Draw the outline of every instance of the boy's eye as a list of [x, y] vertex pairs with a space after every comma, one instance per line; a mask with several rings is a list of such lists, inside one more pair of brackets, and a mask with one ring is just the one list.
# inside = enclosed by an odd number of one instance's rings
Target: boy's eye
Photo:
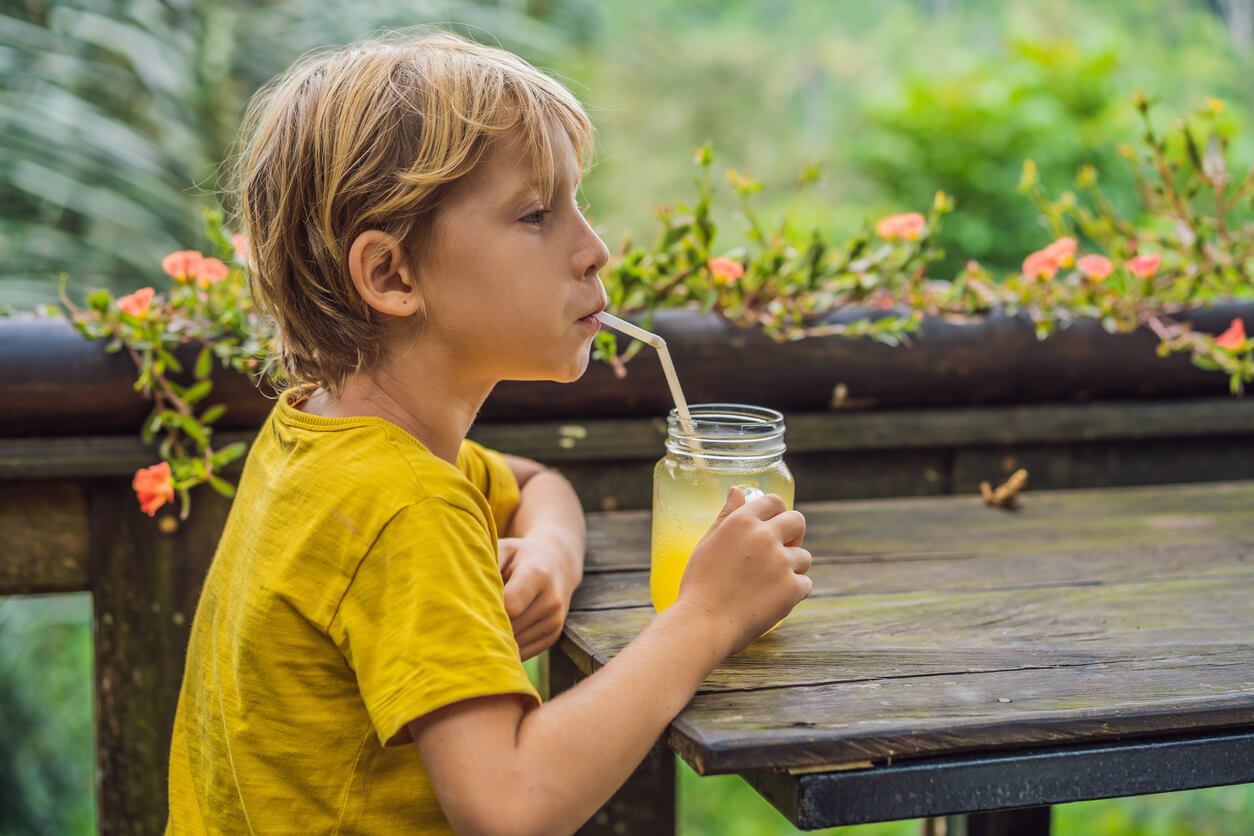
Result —
[[551, 210], [547, 208], [541, 208], [524, 216], [520, 220], [525, 223], [537, 225], [541, 224], [545, 215], [549, 214]]

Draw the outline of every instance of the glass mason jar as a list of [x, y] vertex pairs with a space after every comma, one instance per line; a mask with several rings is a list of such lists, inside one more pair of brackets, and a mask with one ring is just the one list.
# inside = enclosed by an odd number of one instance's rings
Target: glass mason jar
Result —
[[666, 455], [656, 463], [653, 478], [650, 590], [654, 610], [661, 612], [675, 602], [686, 565], [698, 541], [704, 536], [725, 504], [730, 487], [740, 487], [747, 500], [769, 492], [779, 495], [791, 510], [794, 500], [794, 480], [782, 457], [785, 451], [783, 414], [764, 407], [735, 404], [701, 404], [690, 406], [692, 424], [686, 428], [673, 408], [667, 419]]

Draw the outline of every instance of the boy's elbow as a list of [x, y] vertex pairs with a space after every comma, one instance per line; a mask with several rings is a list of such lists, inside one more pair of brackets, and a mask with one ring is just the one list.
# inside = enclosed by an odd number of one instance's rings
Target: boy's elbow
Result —
[[495, 797], [487, 807], [469, 816], [461, 816], [455, 821], [450, 822], [458, 836], [559, 836], [564, 833], [573, 833], [580, 824], [563, 829], [555, 823], [554, 818], [527, 804], [515, 805], [501, 803], [500, 797]]
[[481, 787], [473, 800], [465, 799], [468, 803], [449, 817], [455, 831], [461, 836], [558, 836], [574, 832], [583, 822], [576, 822], [563, 825], [562, 804], [555, 794], [523, 776], [515, 776], [504, 783], [505, 790], [499, 785]]

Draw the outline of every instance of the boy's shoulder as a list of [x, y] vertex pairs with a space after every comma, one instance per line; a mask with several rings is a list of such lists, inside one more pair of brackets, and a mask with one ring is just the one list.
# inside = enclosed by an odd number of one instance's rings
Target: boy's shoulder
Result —
[[346, 492], [367, 494], [372, 504], [402, 507], [433, 498], [469, 509], [480, 507], [481, 492], [472, 480], [485, 451], [469, 440], [463, 442], [456, 465], [439, 458], [401, 428], [381, 418], [327, 418], [306, 413], [289, 406], [285, 395], [273, 412], [258, 439], [256, 452], [273, 463], [290, 476], [295, 486], [333, 496]]

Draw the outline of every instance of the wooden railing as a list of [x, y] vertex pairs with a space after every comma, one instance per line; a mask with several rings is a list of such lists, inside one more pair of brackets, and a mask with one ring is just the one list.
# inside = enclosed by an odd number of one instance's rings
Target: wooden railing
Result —
[[[0, 327], [0, 595], [89, 591], [93, 601], [98, 822], [102, 834], [154, 834], [165, 828], [168, 747], [191, 617], [230, 502], [205, 489], [196, 492], [188, 522], [162, 513], [154, 520], [140, 513], [129, 483], [134, 470], [156, 460], [133, 432], [144, 413], [144, 402], [130, 390], [127, 363], [56, 329], [42, 346], [9, 339]], [[1254, 401], [1223, 396], [1177, 397], [1171, 399], [1021, 406], [847, 410], [786, 409], [788, 461], [796, 476], [799, 500], [976, 492], [981, 480], [997, 481], [1019, 466], [1029, 470], [1029, 489], [1254, 478]], [[516, 421], [482, 421], [470, 436], [492, 447], [543, 461], [568, 475], [588, 510], [648, 507], [652, 465], [662, 453], [663, 428], [657, 417], [582, 417], [578, 400], [564, 404], [568, 418]], [[228, 434], [247, 441], [268, 405], [255, 397]]]

